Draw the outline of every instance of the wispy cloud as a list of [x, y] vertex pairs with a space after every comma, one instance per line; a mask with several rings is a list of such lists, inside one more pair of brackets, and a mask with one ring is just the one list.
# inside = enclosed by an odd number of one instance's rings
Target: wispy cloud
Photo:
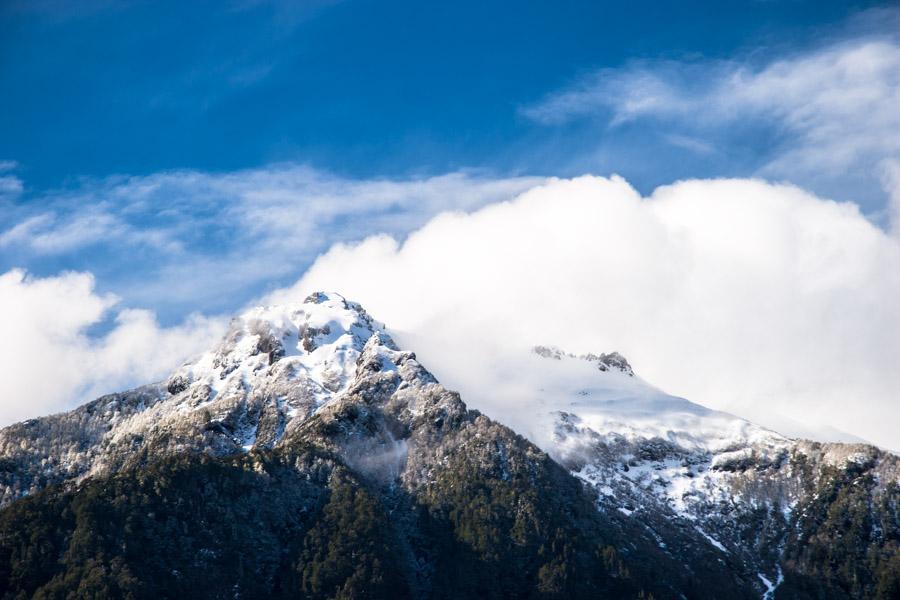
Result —
[[674, 133], [664, 135], [664, 140], [673, 146], [687, 150], [696, 154], [704, 155], [713, 153], [716, 149], [712, 144], [694, 137]]
[[13, 200], [22, 194], [24, 188], [24, 184], [22, 180], [11, 172], [18, 170], [19, 165], [17, 161], [11, 160], [0, 160], [0, 202]]
[[654, 128], [670, 143], [690, 140], [686, 147], [693, 151], [714, 147], [726, 154], [734, 144], [757, 144], [762, 158], [756, 174], [796, 180], [805, 176], [830, 177], [862, 170], [876, 180], [879, 162], [900, 155], [900, 37], [893, 32], [859, 37], [762, 64], [738, 60], [660, 61], [636, 62], [620, 69], [602, 69], [520, 111], [528, 118], [549, 127], [586, 119], [601, 127], [614, 128], [633, 123], [644, 123]]
[[23, 246], [39, 254], [60, 254], [99, 244], [107, 245], [120, 244], [132, 246], [147, 245], [159, 250], [174, 251], [180, 248], [178, 240], [163, 232], [150, 230], [146, 231], [126, 222], [119, 216], [102, 207], [87, 206], [83, 210], [60, 217], [53, 213], [42, 213], [29, 218], [0, 233], [0, 247], [14, 245]]
[[300, 165], [279, 166], [220, 174], [192, 171], [175, 171], [143, 177], [117, 177], [99, 181], [84, 181], [78, 188], [31, 198], [28, 203], [0, 206], [0, 223], [9, 224], [0, 234], [6, 260], [0, 259], [0, 269], [27, 265], [41, 257], [64, 257], [66, 264], [104, 274], [104, 282], [132, 304], [220, 310], [234, 305], [301, 273], [319, 253], [338, 240], [359, 240], [378, 231], [403, 236], [443, 210], [470, 210], [511, 196], [543, 180], [529, 177], [500, 178], [474, 172], [459, 172], [432, 177], [397, 179], [347, 179]]
[[23, 184], [22, 180], [15, 176], [11, 175], [0, 176], [0, 200], [4, 197], [11, 197], [18, 196], [23, 190]]

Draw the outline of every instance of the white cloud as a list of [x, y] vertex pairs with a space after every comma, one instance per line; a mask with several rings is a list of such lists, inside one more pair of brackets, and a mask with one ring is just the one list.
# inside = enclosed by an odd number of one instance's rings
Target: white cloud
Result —
[[67, 409], [102, 394], [157, 380], [185, 358], [208, 347], [222, 333], [222, 324], [217, 320], [193, 316], [177, 327], [161, 328], [150, 311], [130, 309], [118, 311], [108, 332], [98, 337], [87, 335], [86, 330], [102, 321], [119, 301], [115, 296], [97, 294], [94, 290], [94, 278], [88, 273], [65, 273], [55, 277], [34, 278], [19, 269], [0, 274], [0, 372], [0, 424]]
[[[555, 125], [586, 118], [597, 119], [613, 127], [636, 121], [651, 121], [672, 141], [671, 128], [697, 142], [702, 137], [726, 154], [736, 145], [757, 145], [764, 158], [758, 174], [801, 180], [805, 177], [833, 177], [861, 170], [874, 179], [876, 165], [883, 159], [900, 155], [900, 41], [895, 33], [889, 35], [860, 37], [761, 65], [745, 61], [702, 60], [693, 62], [655, 61], [634, 63], [622, 69], [603, 69], [521, 111], [524, 115], [542, 124]], [[768, 139], [756, 139], [764, 126], [771, 129]]]
[[813, 425], [832, 425], [888, 447], [900, 448], [896, 425], [900, 420], [900, 303], [900, 243], [865, 219], [854, 204], [830, 202], [793, 187], [754, 180], [685, 181], [660, 188], [644, 199], [622, 179], [585, 177], [538, 186], [513, 201], [491, 205], [471, 214], [442, 213], [401, 244], [388, 236], [375, 236], [357, 245], [338, 245], [321, 257], [297, 285], [272, 295], [270, 301], [300, 298], [314, 289], [333, 289], [363, 303], [374, 316], [387, 322], [444, 382], [461, 390], [472, 406], [490, 406], [491, 389], [502, 384], [496, 366], [531, 344], [554, 344], [574, 352], [621, 350], [648, 381], [706, 405], [764, 418], [778, 415]]

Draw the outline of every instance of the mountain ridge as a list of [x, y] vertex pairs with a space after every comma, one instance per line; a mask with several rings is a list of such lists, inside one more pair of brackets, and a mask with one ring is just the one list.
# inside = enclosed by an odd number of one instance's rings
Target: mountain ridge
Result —
[[[630, 597], [652, 592], [658, 597], [715, 597], [726, 592], [739, 597], [773, 597], [782, 593], [861, 597], [900, 583], [890, 566], [899, 561], [898, 458], [868, 446], [794, 441], [742, 420], [665, 394], [642, 381], [618, 353], [577, 357], [546, 348], [534, 352], [532, 375], [542, 384], [533, 397], [522, 398], [521, 409], [543, 428], [524, 437], [466, 407], [458, 395], [444, 388], [411, 352], [399, 349], [383, 325], [338, 294], [316, 293], [297, 305], [253, 308], [235, 319], [220, 344], [176, 370], [165, 382], [103, 397], [69, 412], [0, 429], [0, 487], [9, 527], [30, 520], [8, 516], [45, 501], [74, 502], [92, 489], [99, 495], [119, 477], [138, 477], [171, 460], [190, 471], [191, 461], [224, 461], [222, 468], [255, 471], [259, 457], [309, 473], [310, 456], [327, 457], [325, 470], [347, 479], [349, 488], [331, 486], [331, 474], [314, 487], [314, 496], [371, 494], [376, 506], [395, 506], [398, 522], [381, 523], [404, 541], [394, 550], [424, 561], [432, 575], [395, 565], [414, 597], [439, 596], [433, 574], [451, 568], [426, 546], [439, 542], [422, 528], [417, 510], [440, 515], [441, 540], [474, 553], [487, 590], [492, 588], [492, 557], [522, 556], [533, 590], [586, 593], [608, 586]], [[864, 522], [846, 570], [820, 582], [811, 577], [820, 556], [808, 556], [809, 541], [851, 531], [832, 516], [835, 505], [853, 488], [866, 492], [846, 508]], [[593, 550], [591, 539], [577, 542], [572, 563], [562, 559], [541, 523], [546, 518], [573, 532], [570, 511], [576, 505], [593, 507], [577, 521], [605, 544]], [[659, 583], [639, 565], [651, 557], [669, 579]], [[572, 570], [594, 565], [583, 589], [568, 580]], [[554, 504], [552, 479], [572, 506]], [[522, 521], [520, 502], [545, 517]], [[486, 504], [471, 512], [472, 497]], [[827, 489], [834, 497], [820, 507]], [[496, 504], [498, 513], [480, 511]], [[520, 541], [509, 547], [505, 535]]]

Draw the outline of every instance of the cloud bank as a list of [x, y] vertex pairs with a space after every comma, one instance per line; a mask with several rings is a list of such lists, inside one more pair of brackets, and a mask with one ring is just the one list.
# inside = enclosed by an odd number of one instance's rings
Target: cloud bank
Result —
[[[224, 328], [220, 320], [193, 316], [180, 326], [161, 329], [150, 311], [132, 309], [114, 310], [119, 300], [111, 295], [98, 295], [94, 290], [93, 276], [85, 273], [65, 273], [55, 277], [35, 278], [18, 269], [0, 275], [0, 373], [0, 423], [7, 423], [71, 408], [75, 402], [90, 400], [102, 394], [126, 389], [138, 382], [147, 383], [159, 380], [173, 367], [188, 357], [204, 349], [220, 336]], [[115, 310], [114, 320], [104, 335], [88, 336], [87, 329], [100, 323]]]
[[889, 448], [899, 449], [900, 397], [900, 243], [861, 215], [856, 205], [820, 199], [798, 188], [752, 180], [697, 180], [661, 187], [645, 199], [621, 178], [584, 177], [538, 185], [514, 200], [488, 206], [471, 214], [446, 212], [400, 242], [389, 236], [374, 236], [357, 245], [338, 244], [320, 258], [298, 284], [268, 296], [267, 301], [295, 300], [316, 289], [333, 289], [363, 303], [371, 313], [388, 324], [446, 384], [461, 390], [472, 406], [488, 405], [492, 387], [506, 385], [497, 368], [534, 344], [553, 344], [577, 353], [617, 350], [627, 355], [639, 374], [668, 392], [769, 423], [779, 416], [813, 425], [834, 426]]

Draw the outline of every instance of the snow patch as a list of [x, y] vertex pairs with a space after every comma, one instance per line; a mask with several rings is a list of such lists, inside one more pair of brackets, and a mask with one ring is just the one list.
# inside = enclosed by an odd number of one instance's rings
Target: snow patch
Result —
[[718, 549], [723, 552], [728, 552], [727, 548], [718, 541], [709, 535], [698, 526], [695, 526], [695, 530], [701, 534], [709, 543]]

